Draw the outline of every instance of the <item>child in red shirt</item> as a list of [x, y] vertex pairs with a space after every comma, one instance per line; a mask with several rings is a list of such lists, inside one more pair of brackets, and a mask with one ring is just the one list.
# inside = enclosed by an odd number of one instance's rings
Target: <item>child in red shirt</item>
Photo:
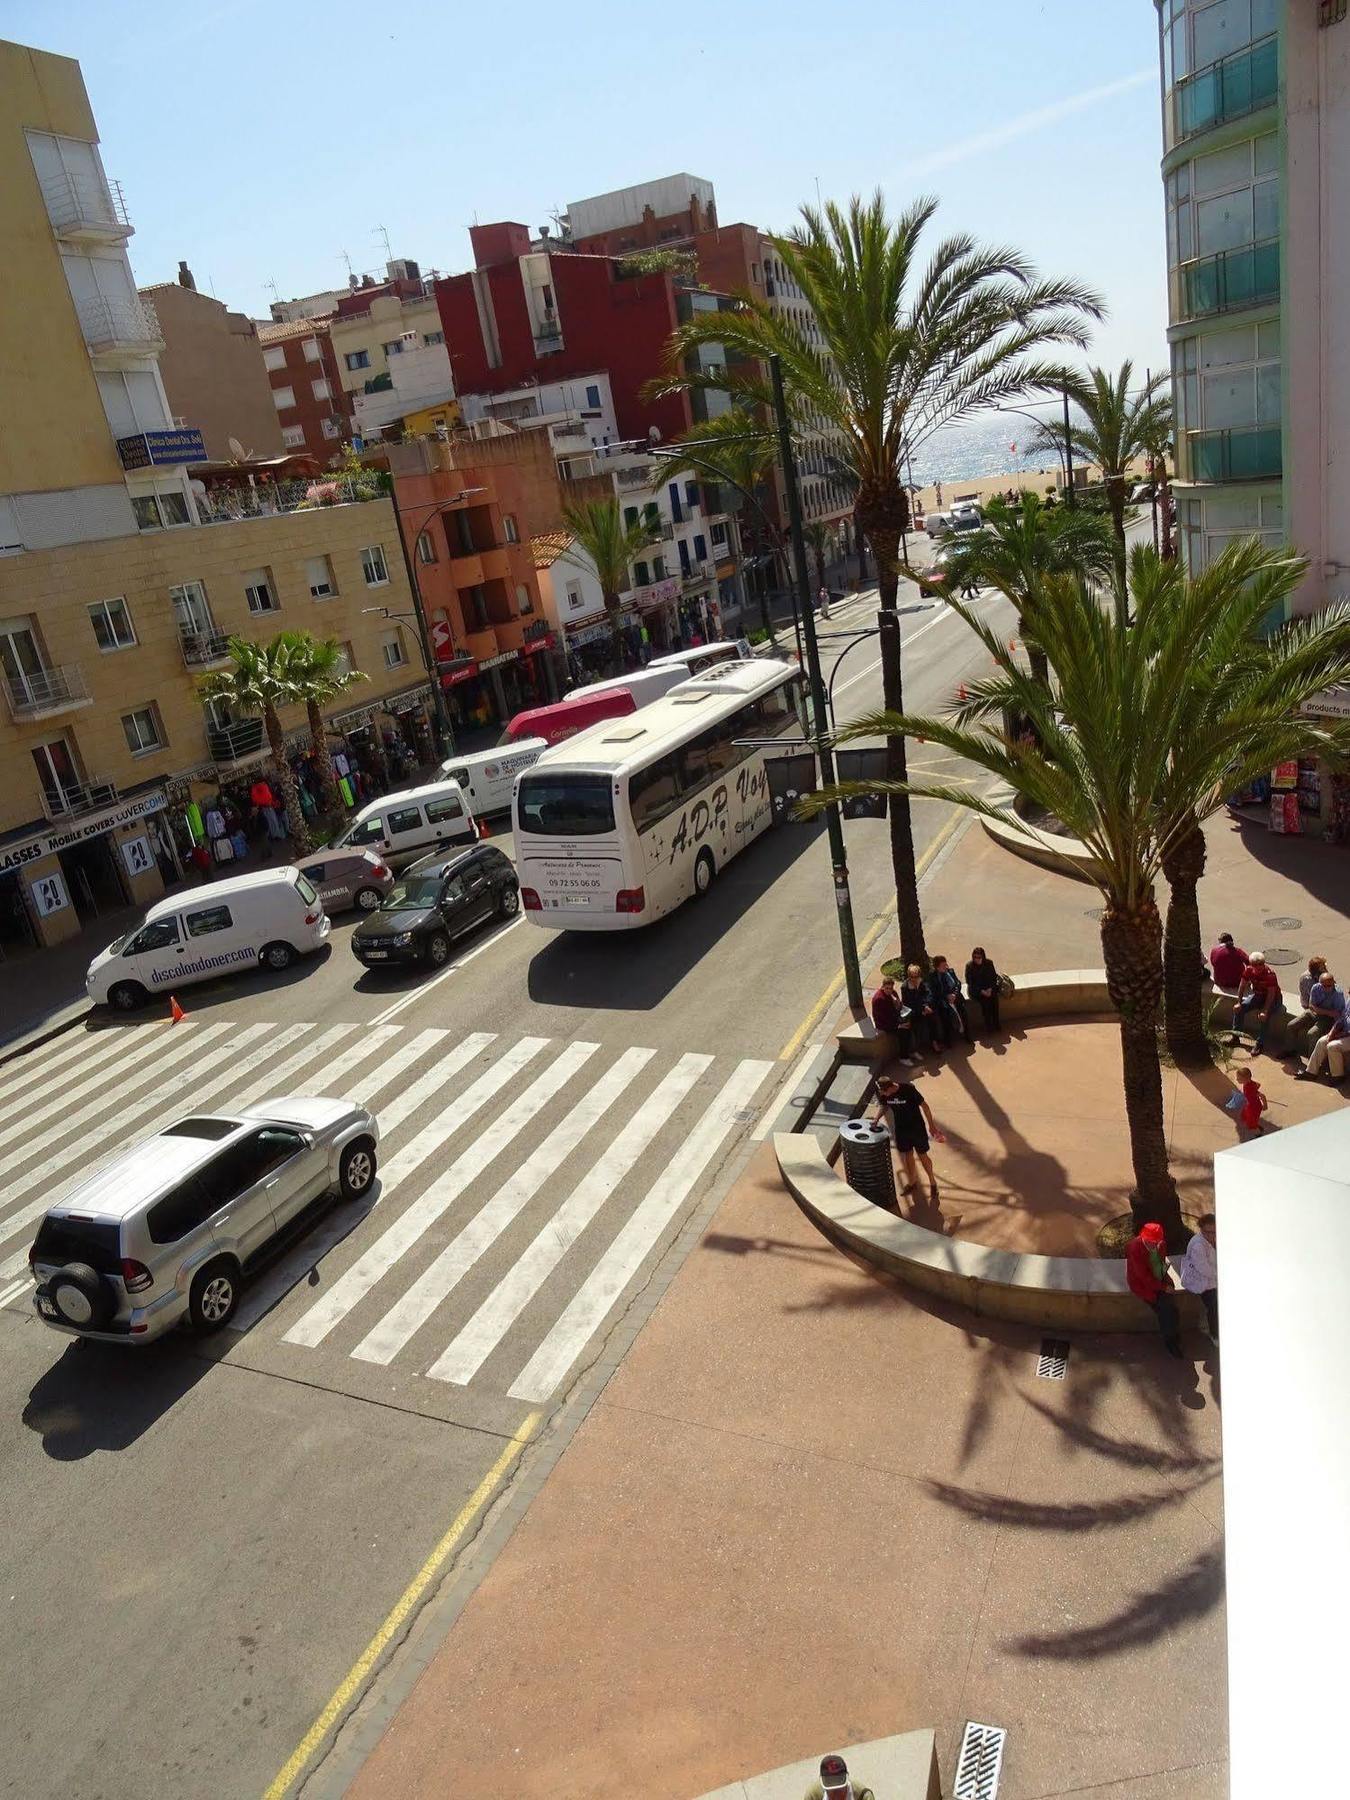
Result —
[[1239, 1129], [1258, 1136], [1262, 1130], [1262, 1114], [1269, 1108], [1267, 1099], [1248, 1067], [1240, 1067], [1235, 1072], [1243, 1102], [1238, 1118]]

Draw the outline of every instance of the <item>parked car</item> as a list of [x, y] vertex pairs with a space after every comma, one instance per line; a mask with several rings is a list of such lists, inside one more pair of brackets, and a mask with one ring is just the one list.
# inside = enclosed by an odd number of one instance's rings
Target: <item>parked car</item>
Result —
[[452, 778], [391, 793], [362, 806], [334, 845], [335, 849], [370, 848], [395, 872], [432, 853], [445, 853], [452, 845], [477, 841], [478, 827], [462, 789]]
[[378, 1134], [377, 1121], [366, 1109], [343, 1099], [287, 1096], [225, 1116], [189, 1115], [116, 1157], [45, 1213], [29, 1255], [36, 1313], [45, 1325], [65, 1334], [127, 1344], [145, 1344], [185, 1321], [198, 1333], [221, 1329], [233, 1315], [246, 1277], [268, 1251], [303, 1229], [314, 1205], [334, 1191], [348, 1201], [367, 1194], [376, 1176]]
[[345, 848], [318, 852], [320, 860], [305, 860], [295, 865], [316, 890], [328, 913], [354, 908], [363, 911], [374, 911], [393, 884], [394, 874], [390, 867], [371, 851]]
[[928, 536], [933, 540], [939, 540], [951, 534], [951, 513], [942, 511], [933, 511], [927, 515], [925, 527]]
[[366, 967], [416, 963], [439, 969], [450, 959], [452, 942], [489, 918], [511, 918], [520, 910], [519, 885], [512, 861], [496, 847], [484, 845], [449, 858], [430, 857], [407, 871], [388, 893], [379, 910], [358, 925], [350, 943], [354, 954]]

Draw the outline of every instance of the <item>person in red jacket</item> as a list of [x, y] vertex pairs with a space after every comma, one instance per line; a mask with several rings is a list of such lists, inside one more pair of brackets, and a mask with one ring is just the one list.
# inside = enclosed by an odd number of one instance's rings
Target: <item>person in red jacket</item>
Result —
[[1158, 1223], [1150, 1221], [1131, 1239], [1126, 1251], [1126, 1277], [1130, 1291], [1154, 1311], [1165, 1348], [1173, 1357], [1181, 1358], [1180, 1320], [1172, 1293], [1174, 1285], [1166, 1255], [1164, 1230]]

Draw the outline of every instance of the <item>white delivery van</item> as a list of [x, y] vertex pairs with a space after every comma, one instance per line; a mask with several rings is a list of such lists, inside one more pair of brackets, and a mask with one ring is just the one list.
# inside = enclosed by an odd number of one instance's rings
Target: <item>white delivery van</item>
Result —
[[666, 654], [652, 659], [645, 672], [656, 670], [676, 670], [678, 680], [686, 680], [722, 663], [749, 657], [752, 653], [747, 639], [717, 641], [700, 646]]
[[453, 757], [441, 764], [442, 774], [461, 788], [474, 815], [483, 816], [510, 810], [516, 776], [534, 763], [548, 746], [548, 741], [542, 737], [529, 739], [469, 756]]
[[436, 783], [389, 794], [362, 807], [342, 835], [335, 842], [335, 847], [351, 846], [375, 850], [397, 872], [422, 857], [447, 848], [476, 841], [478, 833], [473, 813], [458, 782], [450, 778]]
[[615, 690], [625, 690], [631, 694], [636, 711], [664, 696], [678, 682], [687, 678], [687, 670], [680, 665], [658, 661], [622, 676], [597, 681], [573, 688], [563, 697], [566, 704], [578, 703]]
[[283, 971], [300, 955], [320, 950], [332, 928], [315, 888], [295, 866], [284, 865], [216, 880], [155, 903], [139, 926], [101, 951], [89, 966], [85, 985], [91, 1000], [127, 1012], [145, 1003], [152, 995], [227, 973], [249, 970], [261, 965]]

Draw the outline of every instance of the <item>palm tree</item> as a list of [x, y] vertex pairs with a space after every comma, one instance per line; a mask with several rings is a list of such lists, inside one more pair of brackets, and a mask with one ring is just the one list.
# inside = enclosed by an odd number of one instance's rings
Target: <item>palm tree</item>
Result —
[[[1287, 719], [1284, 737], [1275, 725], [1279, 676], [1271, 665], [1254, 678], [1232, 674], [1231, 663], [1245, 668], [1250, 652], [1225, 635], [1229, 660], [1214, 663], [1214, 680], [1233, 695], [1229, 723], [1196, 733], [1197, 677], [1228, 609], [1250, 584], [1267, 606], [1300, 577], [1301, 564], [1258, 545], [1234, 546], [1195, 582], [1144, 545], [1135, 548], [1129, 570], [1130, 625], [1123, 608], [1104, 608], [1087, 584], [1066, 575], [1047, 577], [1029, 601], [1025, 627], [1045, 653], [1052, 678], [1046, 686], [1021, 667], [1002, 638], [957, 599], [948, 600], [985, 645], [996, 672], [972, 685], [967, 701], [944, 719], [882, 714], [858, 720], [838, 735], [841, 741], [898, 731], [921, 737], [997, 776], [1022, 798], [1058, 818], [1091, 854], [1090, 877], [1106, 901], [1100, 931], [1108, 988], [1119, 1017], [1126, 1113], [1135, 1183], [1132, 1205], [1137, 1220], [1158, 1219], [1175, 1249], [1187, 1236], [1168, 1162], [1158, 1032], [1163, 989], [1163, 928], [1153, 886], [1190, 816], [1201, 817], [1288, 746], [1326, 737], [1305, 721]], [[1007, 819], [1007, 808], [962, 786], [906, 783], [908, 793], [942, 799], [992, 818]], [[843, 783], [802, 803], [807, 812], [853, 792], [892, 792], [888, 782]], [[1298, 666], [1299, 684], [1334, 678], [1335, 658], [1308, 653]], [[1001, 726], [1005, 713], [1028, 719], [1030, 735], [1010, 743]], [[1245, 735], [1258, 698], [1272, 735]], [[1188, 739], [1203, 735], [1209, 755], [1190, 755]], [[1332, 631], [1341, 632], [1347, 615], [1332, 615]], [[1294, 700], [1281, 688], [1286, 716]]]
[[278, 641], [286, 640], [287, 664], [296, 696], [306, 704], [312, 747], [319, 773], [324, 808], [331, 814], [339, 813], [342, 804], [321, 708], [357, 682], [367, 679], [364, 673], [351, 667], [345, 647], [335, 638], [317, 640], [310, 633], [289, 631], [279, 634]]
[[575, 562], [579, 560], [575, 553], [578, 549], [595, 566], [611, 631], [611, 649], [616, 674], [622, 671], [624, 661], [621, 622], [620, 594], [631, 585], [630, 565], [663, 538], [661, 528], [640, 511], [635, 522], [625, 524], [618, 501], [614, 498], [563, 505], [563, 522], [576, 544], [566, 555]]
[[[751, 535], [762, 544], [765, 554], [776, 555], [775, 534], [762, 501], [765, 480], [775, 463], [775, 443], [767, 425], [744, 408], [734, 406], [699, 423], [672, 446], [674, 454], [662, 460], [671, 473], [687, 472], [727, 484], [753, 506], [757, 516]], [[760, 619], [772, 642], [776, 640], [764, 583], [758, 583]], [[745, 533], [739, 522], [737, 527], [742, 543], [742, 564]]]
[[1102, 520], [1087, 512], [1047, 508], [1035, 492], [1023, 489], [1018, 509], [997, 498], [987, 504], [983, 529], [954, 541], [945, 566], [943, 584], [959, 592], [969, 585], [992, 586], [1011, 600], [1018, 611], [1032, 675], [1044, 684], [1049, 678], [1045, 654], [1026, 631], [1025, 618], [1046, 578], [1076, 575], [1088, 581], [1108, 581], [1115, 564], [1110, 538]]
[[818, 589], [823, 590], [827, 588], [826, 575], [826, 555], [833, 547], [831, 528], [822, 521], [817, 520], [806, 523], [802, 532], [812, 552], [815, 563]]
[[292, 671], [290, 647], [283, 641], [287, 634], [280, 634], [269, 643], [261, 644], [237, 637], [229, 638], [228, 650], [233, 666], [209, 674], [198, 681], [198, 694], [205, 700], [224, 700], [233, 712], [262, 717], [269, 744], [275, 775], [294, 849], [302, 854], [310, 848], [310, 839], [300, 806], [296, 784], [285, 751], [285, 742], [278, 711], [298, 699]]
[[[749, 299], [736, 311], [696, 314], [673, 335], [668, 366], [667, 388], [718, 387], [769, 400], [757, 370], [777, 356], [797, 429], [828, 433], [856, 491], [855, 520], [876, 561], [882, 611], [882, 688], [889, 713], [904, 712], [897, 604], [899, 543], [910, 517], [904, 470], [931, 433], [959, 418], [1053, 384], [1059, 368], [1036, 357], [1044, 345], [1084, 344], [1083, 316], [1101, 316], [1101, 301], [1079, 282], [1041, 280], [1023, 256], [1006, 247], [986, 247], [959, 233], [938, 243], [926, 265], [920, 263], [922, 239], [938, 202], [921, 198], [892, 221], [879, 191], [870, 201], [802, 209], [800, 226], [771, 242], [814, 313], [818, 341], [763, 301]], [[892, 858], [903, 956], [926, 963], [902, 736], [892, 732], [887, 739], [887, 770], [898, 799], [889, 810]], [[728, 364], [721, 372], [691, 373], [693, 351], [721, 344]]]

